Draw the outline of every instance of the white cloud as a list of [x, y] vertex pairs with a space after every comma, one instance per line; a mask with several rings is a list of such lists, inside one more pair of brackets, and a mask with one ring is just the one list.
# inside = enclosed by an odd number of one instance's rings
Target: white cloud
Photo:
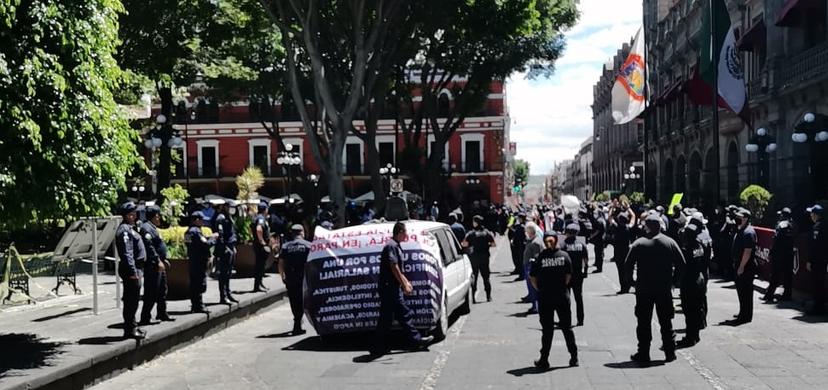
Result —
[[557, 63], [556, 73], [550, 79], [528, 80], [522, 74], [514, 75], [507, 84], [508, 105], [513, 121], [510, 140], [518, 143], [518, 157], [530, 161], [532, 174], [547, 174], [555, 162], [572, 158], [582, 143], [592, 132], [592, 116], [593, 86], [600, 76], [603, 64], [614, 55], [623, 43], [629, 41], [641, 24], [642, 12], [642, 0], [582, 0], [579, 6], [581, 17], [577, 25], [567, 33], [567, 49]]

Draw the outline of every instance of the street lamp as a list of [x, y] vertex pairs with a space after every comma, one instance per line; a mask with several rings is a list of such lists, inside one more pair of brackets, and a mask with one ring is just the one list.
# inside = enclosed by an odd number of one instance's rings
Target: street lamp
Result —
[[139, 200], [141, 199], [141, 194], [145, 191], [145, 187], [144, 185], [136, 186], [138, 185], [133, 185], [130, 190], [136, 194], [136, 199]]
[[759, 164], [760, 183], [764, 186], [767, 186], [767, 179], [765, 171], [765, 166], [768, 154], [776, 151], [778, 146], [775, 142], [775, 137], [769, 134], [765, 128], [760, 128], [756, 130], [756, 135], [751, 138], [745, 146], [745, 150], [749, 153], [757, 153]]
[[285, 168], [287, 176], [287, 199], [286, 203], [288, 207], [292, 200], [292, 177], [293, 167], [299, 166], [302, 162], [299, 152], [293, 152], [293, 145], [289, 144], [286, 144], [283, 151], [279, 152], [276, 162], [279, 165]]
[[470, 179], [466, 179], [465, 182], [468, 185], [473, 185], [480, 184], [480, 180], [476, 178], [468, 178]]
[[793, 142], [802, 144], [807, 142], [810, 148], [809, 169], [809, 173], [812, 183], [812, 193], [813, 199], [819, 199], [824, 196], [825, 184], [825, 176], [817, 162], [818, 158], [825, 158], [818, 153], [818, 146], [823, 145], [828, 141], [828, 116], [822, 114], [809, 112], [804, 115], [803, 120], [794, 127], [794, 131], [791, 137]]
[[389, 185], [389, 194], [393, 194], [392, 190], [391, 180], [395, 178], [399, 172], [399, 169], [390, 163], [389, 163], [384, 167], [379, 168], [379, 173], [382, 177], [388, 181]]
[[637, 184], [638, 180], [642, 179], [642, 174], [638, 173], [637, 172], [637, 168], [635, 165], [631, 165], [628, 169], [629, 173], [625, 172], [623, 176], [626, 181], [630, 181], [633, 185], [630, 187], [634, 187], [633, 190], [637, 189], [637, 186], [634, 185]]

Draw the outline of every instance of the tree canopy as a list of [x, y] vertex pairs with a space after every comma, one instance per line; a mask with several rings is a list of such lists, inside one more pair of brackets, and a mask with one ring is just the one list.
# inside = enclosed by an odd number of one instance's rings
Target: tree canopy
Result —
[[523, 183], [527, 182], [530, 171], [530, 163], [526, 161], [521, 159], [516, 159], [513, 166], [515, 181]]
[[123, 10], [118, 0], [36, 0], [30, 1], [0, 0], [0, 222], [7, 225], [20, 225], [47, 219], [55, 219], [107, 213], [125, 184], [125, 176], [135, 167], [141, 164], [134, 147], [135, 137], [113, 95], [121, 74], [113, 55], [117, 44], [118, 13]]

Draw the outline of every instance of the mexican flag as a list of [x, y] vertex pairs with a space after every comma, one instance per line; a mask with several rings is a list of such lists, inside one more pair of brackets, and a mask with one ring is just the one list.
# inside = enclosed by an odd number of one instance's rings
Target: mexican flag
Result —
[[[706, 6], [702, 34], [703, 40], [701, 45], [699, 67], [700, 74], [703, 81], [710, 86], [714, 86], [714, 66], [718, 74], [718, 95], [730, 110], [737, 114], [741, 114], [746, 108], [747, 95], [746, 91], [743, 68], [740, 53], [736, 46], [735, 27], [731, 22], [729, 13], [724, 0], [709, 0], [714, 11], [715, 19], [711, 21], [710, 8]], [[718, 53], [718, 63], [714, 63], [714, 53]], [[715, 26], [715, 37], [713, 34], [713, 26]]]

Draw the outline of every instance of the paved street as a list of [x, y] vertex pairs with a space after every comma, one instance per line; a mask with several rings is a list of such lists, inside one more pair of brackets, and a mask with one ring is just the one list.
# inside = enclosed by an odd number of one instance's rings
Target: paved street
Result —
[[[501, 237], [493, 267], [494, 302], [474, 305], [471, 315], [456, 320], [446, 341], [432, 346], [428, 352], [392, 354], [369, 363], [358, 363], [365, 355], [364, 340], [325, 344], [312, 333], [298, 337], [285, 337], [291, 323], [288, 305], [280, 305], [251, 319], [98, 385], [94, 389], [227, 389], [238, 388], [261, 389], [454, 389], [471, 388], [510, 389], [522, 388], [591, 389], [783, 389], [821, 389], [828, 380], [828, 327], [818, 321], [826, 318], [803, 318], [798, 310], [757, 303], [754, 322], [738, 328], [716, 325], [738, 311], [735, 290], [728, 288], [730, 283], [710, 282], [710, 325], [702, 334], [702, 344], [680, 351], [678, 361], [667, 364], [657, 360], [652, 367], [639, 368], [628, 361], [635, 348], [633, 307], [634, 295], [615, 296], [617, 286], [614, 263], [607, 263], [604, 274], [591, 274], [585, 284], [586, 324], [575, 329], [580, 355], [581, 367], [566, 368], [568, 356], [560, 333], [556, 333], [550, 362], [555, 369], [541, 374], [531, 367], [539, 349], [540, 334], [537, 316], [523, 316], [528, 305], [515, 303], [524, 292], [524, 284], [512, 282], [508, 249]], [[679, 314], [673, 323], [681, 335], [684, 318]], [[655, 360], [664, 359], [655, 340], [652, 355]]]

